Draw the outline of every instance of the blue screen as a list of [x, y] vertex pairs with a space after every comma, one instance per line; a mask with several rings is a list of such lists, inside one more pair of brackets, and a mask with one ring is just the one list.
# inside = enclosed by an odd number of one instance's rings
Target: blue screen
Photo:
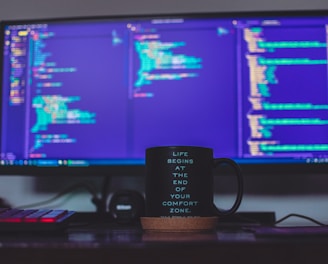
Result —
[[213, 147], [215, 157], [229, 157], [240, 163], [252, 164], [265, 163], [328, 163], [328, 85], [327, 64], [328, 16], [264, 16], [229, 16], [203, 15], [68, 19], [33, 21], [7, 21], [2, 24], [1, 139], [1, 165], [30, 166], [95, 166], [144, 164], [145, 148], [156, 146], [180, 145]]

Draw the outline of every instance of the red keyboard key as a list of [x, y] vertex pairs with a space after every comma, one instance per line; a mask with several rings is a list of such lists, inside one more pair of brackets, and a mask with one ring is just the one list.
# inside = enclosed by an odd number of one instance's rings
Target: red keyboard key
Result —
[[4, 223], [5, 222], [10, 222], [14, 223], [23, 222], [25, 217], [33, 213], [38, 210], [32, 209], [28, 210], [23, 210], [11, 216], [5, 217], [7, 218], [2, 219]]
[[55, 222], [63, 216], [66, 215], [67, 211], [68, 210], [52, 210], [52, 211], [48, 213], [40, 218], [40, 222], [47, 223], [53, 223]]
[[35, 212], [29, 215], [24, 218], [24, 222], [28, 222], [30, 223], [35, 222], [39, 222], [39, 219], [44, 215], [51, 211], [52, 210], [46, 209], [40, 209]]
[[7, 219], [20, 212], [24, 210], [16, 209], [10, 209], [8, 210], [7, 210], [1, 214], [0, 215], [0, 222], [7, 222]]

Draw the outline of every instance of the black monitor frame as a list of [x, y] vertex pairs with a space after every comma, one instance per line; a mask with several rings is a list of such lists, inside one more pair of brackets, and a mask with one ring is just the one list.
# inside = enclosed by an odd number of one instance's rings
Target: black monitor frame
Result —
[[[305, 10], [303, 11], [268, 11], [262, 12], [258, 11], [254, 12], [233, 12], [211, 13], [198, 13], [176, 14], [127, 15], [99, 17], [83, 17], [61, 18], [53, 18], [47, 19], [2, 21], [1, 24], [1, 30], [0, 43], [3, 43], [3, 27], [8, 23], [14, 24], [29, 23], [41, 23], [61, 21], [75, 21], [82, 20], [123, 19], [130, 18], [134, 19], [161, 18], [169, 18], [191, 17], [195, 18], [200, 17], [212, 17], [227, 18], [232, 17], [241, 18], [264, 17], [276, 17], [319, 16], [328, 16], [328, 10]], [[144, 175], [145, 171], [145, 164], [132, 164], [128, 165], [93, 166], [81, 167], [66, 167], [28, 166], [0, 166], [0, 175], [18, 175], [41, 176], [81, 176], [132, 175]], [[252, 163], [248, 164], [239, 164], [245, 174], [259, 174], [264, 175], [281, 173], [284, 174], [326, 174], [328, 171], [328, 163], [311, 163], [307, 164], [301, 163], [288, 164], [284, 163], [279, 164], [265, 163]], [[0, 58], [0, 62], [4, 57], [1, 51]], [[0, 64], [0, 75], [2, 66]], [[2, 75], [0, 78], [2, 81]]]

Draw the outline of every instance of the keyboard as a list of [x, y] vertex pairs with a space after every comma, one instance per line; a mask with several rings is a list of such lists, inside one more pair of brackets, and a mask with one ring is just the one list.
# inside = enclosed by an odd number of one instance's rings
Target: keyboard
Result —
[[66, 228], [75, 213], [75, 211], [47, 209], [27, 209], [5, 208], [0, 208], [0, 232], [23, 231], [53, 231], [62, 230]]

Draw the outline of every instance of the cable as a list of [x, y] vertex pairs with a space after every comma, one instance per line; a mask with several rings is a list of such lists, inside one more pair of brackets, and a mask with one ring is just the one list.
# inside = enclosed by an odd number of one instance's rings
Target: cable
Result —
[[109, 192], [111, 181], [111, 177], [109, 176], [105, 176], [100, 197], [94, 196], [91, 201], [95, 205], [97, 213], [100, 214], [102, 214], [106, 213], [107, 205], [107, 200]]
[[96, 190], [92, 187], [86, 184], [82, 184], [80, 183], [71, 186], [65, 189], [58, 194], [51, 198], [47, 200], [31, 204], [19, 206], [15, 208], [22, 209], [29, 208], [33, 208], [43, 206], [53, 202], [65, 195], [70, 193], [76, 190], [77, 189], [83, 188], [87, 189], [88, 193], [89, 191], [93, 197], [93, 198], [97, 198], [97, 194]]
[[291, 217], [297, 217], [305, 219], [310, 221], [320, 226], [327, 226], [327, 224], [325, 224], [313, 218], [303, 215], [299, 214], [292, 213], [290, 214], [289, 214], [276, 221], [275, 224], [278, 224], [282, 222]]

